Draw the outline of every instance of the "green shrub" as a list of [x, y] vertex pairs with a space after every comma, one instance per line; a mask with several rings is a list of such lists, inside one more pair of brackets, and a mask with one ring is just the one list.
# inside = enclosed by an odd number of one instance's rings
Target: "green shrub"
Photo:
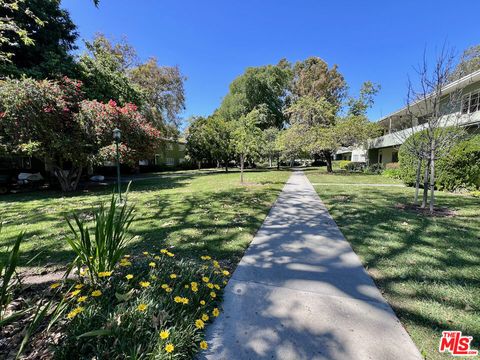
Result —
[[339, 162], [338, 160], [338, 164], [337, 162], [339, 168], [342, 169], [346, 170], [349, 164], [353, 163], [352, 162], [347, 160], [340, 160]]
[[133, 206], [128, 205], [127, 202], [120, 204], [116, 202], [116, 198], [113, 194], [108, 209], [102, 204], [99, 209], [94, 212], [93, 240], [88, 225], [76, 214], [73, 215], [76, 227], [76, 229], [68, 218], [67, 222], [73, 234], [73, 238], [66, 238], [69, 244], [76, 254], [76, 257], [72, 264], [80, 269], [85, 266], [89, 271], [89, 275], [92, 282], [97, 282], [102, 275], [113, 270], [113, 269], [125, 252], [126, 247], [133, 237], [128, 237], [126, 233], [133, 220]]
[[383, 163], [374, 163], [365, 168], [364, 172], [370, 174], [380, 174], [384, 170], [384, 166]]
[[473, 191], [469, 193], [470, 195], [474, 197], [479, 197], [480, 199], [480, 190], [478, 191]]
[[[452, 191], [456, 191], [465, 189], [469, 190], [473, 190], [480, 187], [480, 163], [478, 159], [480, 158], [480, 135], [471, 135], [460, 141], [446, 154], [440, 157], [436, 162], [436, 185], [438, 189]], [[417, 159], [407, 151], [407, 145], [403, 144], [400, 148], [399, 153], [401, 180], [408, 185], [413, 185], [415, 181], [417, 165]], [[423, 162], [421, 172], [422, 178], [424, 172], [425, 162]], [[417, 133], [412, 136], [422, 136]], [[411, 137], [406, 141], [412, 141]]]
[[[228, 271], [221, 269], [219, 263], [206, 256], [202, 256], [202, 262], [191, 260], [178, 260], [169, 250], [163, 249], [158, 253], [147, 253], [136, 259], [124, 257], [111, 275], [103, 278], [100, 284], [91, 284], [87, 278], [73, 287], [67, 294], [61, 296], [67, 296], [69, 305], [64, 314], [66, 321], [60, 330], [64, 335], [55, 353], [57, 359], [173, 359], [189, 359], [206, 344], [203, 339], [203, 328], [220, 313], [218, 309], [221, 298], [222, 290], [227, 281]], [[167, 348], [168, 343], [173, 346], [173, 352], [167, 353], [172, 348]]]
[[393, 163], [388, 163], [385, 165], [385, 169], [399, 169], [400, 167], [399, 163], [397, 162], [391, 162]]
[[467, 190], [474, 190], [480, 188], [480, 135], [476, 135], [470, 137], [463, 141], [461, 141], [449, 151], [447, 155], [439, 159], [438, 164], [439, 169], [437, 177], [437, 181], [439, 189], [445, 189], [451, 191], [466, 189]]
[[388, 178], [397, 179], [401, 179], [401, 173], [400, 169], [394, 169], [396, 168], [390, 169], [386, 168], [381, 174], [386, 177]]
[[351, 162], [346, 166], [346, 170], [350, 172], [359, 172], [364, 170], [366, 166], [366, 163], [362, 162]]

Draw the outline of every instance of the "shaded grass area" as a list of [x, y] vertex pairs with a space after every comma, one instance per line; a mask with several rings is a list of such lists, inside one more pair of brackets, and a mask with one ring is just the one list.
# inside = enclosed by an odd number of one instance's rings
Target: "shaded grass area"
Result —
[[[437, 205], [456, 211], [455, 217], [432, 217], [396, 208], [400, 204], [412, 204], [414, 189], [393, 187], [376, 188], [368, 187], [344, 187], [323, 185], [314, 187], [343, 233], [352, 246], [412, 337], [417, 346], [427, 359], [443, 359], [451, 356], [438, 353], [438, 345], [442, 330], [460, 330], [466, 335], [473, 336], [475, 349], [480, 346], [480, 199], [438, 192]], [[313, 170], [307, 173], [311, 182], [326, 183], [327, 179], [334, 179], [338, 182], [347, 182], [352, 177], [341, 175], [326, 175]], [[376, 176], [379, 183], [383, 183], [384, 177]]]
[[[189, 174], [184, 176], [164, 178], [159, 177], [133, 182], [128, 198], [136, 204], [135, 220], [131, 228], [132, 235], [138, 235], [128, 250], [133, 252], [171, 246], [182, 256], [193, 257], [206, 253], [220, 260], [226, 260], [233, 265], [237, 263], [277, 197], [289, 175], [289, 171], [249, 171], [246, 175], [249, 186], [240, 186], [238, 172], [211, 174]], [[68, 230], [64, 218], [74, 211], [86, 217], [91, 216], [93, 208], [110, 199], [112, 189], [110, 187], [68, 196], [55, 192], [15, 194], [0, 197], [0, 218], [4, 223], [0, 246], [11, 245], [19, 232], [24, 231], [28, 234], [21, 248], [22, 254], [20, 265], [37, 271], [63, 266], [74, 257], [65, 240]], [[40, 252], [40, 254], [33, 262], [27, 265], [27, 261]], [[5, 248], [3, 246], [1, 256], [5, 256]]]

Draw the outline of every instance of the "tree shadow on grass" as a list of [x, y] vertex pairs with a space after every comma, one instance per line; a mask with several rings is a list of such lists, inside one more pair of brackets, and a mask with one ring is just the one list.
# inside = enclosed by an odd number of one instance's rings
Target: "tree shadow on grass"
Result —
[[476, 199], [437, 192], [437, 205], [457, 210], [457, 216], [436, 218], [395, 209], [395, 203], [411, 203], [413, 198], [413, 189], [400, 190], [382, 189], [342, 190], [342, 194], [349, 197], [355, 191], [349, 203], [337, 203], [334, 199], [338, 192], [327, 188], [320, 190], [320, 196], [325, 200], [342, 231], [359, 255], [403, 322], [423, 328], [430, 333], [430, 344], [425, 345], [430, 353], [435, 354], [439, 339], [442, 330], [460, 330], [474, 338], [474, 346], [480, 346], [480, 322], [476, 321], [480, 316], [480, 249], [478, 245], [480, 230], [480, 201]]

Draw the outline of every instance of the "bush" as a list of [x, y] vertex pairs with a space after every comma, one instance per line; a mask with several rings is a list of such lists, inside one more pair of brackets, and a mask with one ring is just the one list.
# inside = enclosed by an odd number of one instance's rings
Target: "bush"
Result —
[[342, 169], [346, 170], [349, 164], [353, 163], [352, 162], [347, 160], [340, 160], [339, 162], [338, 160], [338, 164], [337, 162], [339, 168]]
[[[480, 164], [478, 160], [480, 157], [480, 135], [471, 135], [460, 141], [446, 154], [440, 157], [436, 162], [436, 187], [441, 190], [455, 191], [464, 190], [472, 190], [480, 188]], [[401, 178], [404, 183], [408, 185], [414, 185], [415, 181], [417, 165], [417, 159], [407, 151], [405, 144], [400, 147], [399, 153]], [[423, 161], [421, 173], [423, 177], [425, 162]], [[411, 136], [421, 136], [418, 133]], [[412, 141], [411, 137], [406, 141]]]
[[474, 190], [480, 188], [480, 135], [476, 135], [470, 137], [465, 140], [461, 141], [449, 151], [447, 155], [439, 159], [438, 164], [439, 171], [437, 177], [437, 183], [439, 188], [451, 191], [464, 190]]
[[346, 166], [346, 170], [350, 172], [359, 172], [364, 170], [366, 166], [366, 163], [362, 162], [351, 162]]
[[372, 164], [365, 168], [365, 173], [372, 174], [380, 174], [384, 170], [384, 166], [383, 163], [374, 163], [376, 164]]
[[390, 169], [386, 168], [382, 173], [382, 176], [384, 176], [388, 178], [397, 179], [401, 179], [401, 173], [400, 169]]
[[203, 264], [193, 260], [178, 260], [168, 249], [163, 249], [158, 253], [145, 253], [139, 258], [124, 257], [111, 275], [103, 278], [101, 284], [93, 285], [86, 278], [67, 291], [68, 305], [63, 314], [67, 322], [62, 324], [60, 330], [65, 335], [54, 353], [58, 359], [123, 359], [127, 358], [190, 359], [199, 349], [208, 347], [203, 338], [203, 329], [205, 325], [219, 315], [218, 305], [220, 301], [222, 288], [226, 283], [229, 272], [221, 269], [219, 263], [206, 256], [202, 256]]
[[398, 169], [400, 168], [400, 164], [397, 162], [391, 162], [393, 163], [388, 163], [385, 165], [385, 169]]

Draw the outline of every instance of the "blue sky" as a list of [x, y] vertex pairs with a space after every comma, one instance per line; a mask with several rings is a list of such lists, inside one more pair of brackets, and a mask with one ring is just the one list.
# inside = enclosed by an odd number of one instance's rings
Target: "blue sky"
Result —
[[241, 0], [187, 0], [183, 1], [143, 0], [102, 0], [98, 9], [88, 0], [63, 0], [62, 5], [69, 10], [74, 21], [78, 26], [81, 39], [91, 39], [98, 31], [115, 40], [125, 36], [136, 49], [142, 60], [155, 55], [163, 65], [178, 65], [187, 79], [186, 84], [187, 108], [183, 116], [211, 114], [228, 90], [228, 84], [248, 67], [275, 63], [284, 57], [293, 62], [312, 56], [319, 56], [331, 65], [337, 64], [347, 80], [352, 94], [356, 94], [363, 81], [370, 80], [380, 84], [382, 88], [368, 116], [374, 121], [403, 106], [405, 101], [407, 74], [413, 74], [413, 67], [421, 61], [425, 47], [431, 58], [445, 42], [459, 53], [466, 47], [480, 43], [480, 2], [476, 1], [358, 1], [329, 1]]

